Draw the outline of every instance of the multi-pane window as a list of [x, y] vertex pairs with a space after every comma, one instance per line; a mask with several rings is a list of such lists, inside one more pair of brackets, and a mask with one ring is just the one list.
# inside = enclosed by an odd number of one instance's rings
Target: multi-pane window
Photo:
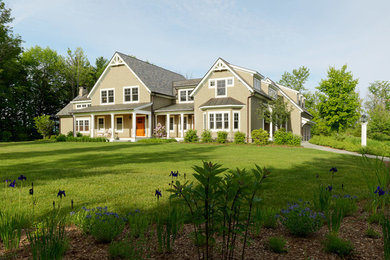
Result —
[[212, 130], [228, 130], [229, 128], [229, 113], [227, 112], [220, 113], [216, 112], [218, 113], [209, 113], [209, 129]]
[[104, 130], [105, 129], [104, 122], [104, 118], [102, 117], [100, 118], [98, 118], [98, 130]]
[[239, 112], [234, 112], [233, 115], [233, 130], [239, 130]]
[[261, 81], [259, 79], [255, 78], [254, 79], [254, 89], [259, 90], [261, 89]]
[[84, 108], [89, 107], [92, 105], [90, 104], [77, 104], [76, 107], [76, 109], [80, 109]]
[[76, 132], [89, 132], [89, 119], [76, 119]]
[[101, 104], [109, 104], [114, 103], [114, 91], [113, 89], [111, 90], [101, 90]]
[[124, 102], [138, 102], [139, 98], [139, 92], [138, 87], [125, 87], [124, 90]]
[[277, 91], [270, 87], [268, 89], [268, 94], [270, 97], [277, 98]]
[[174, 117], [170, 117], [169, 126], [169, 130], [172, 131], [174, 130]]
[[123, 131], [123, 117], [117, 117], [116, 120], [116, 130], [119, 131]]
[[217, 92], [216, 96], [226, 96], [226, 81], [224, 80], [217, 80]]
[[179, 101], [182, 102], [188, 102], [193, 101], [193, 97], [191, 96], [190, 95], [190, 94], [192, 90], [193, 89], [188, 89], [190, 90], [179, 90]]

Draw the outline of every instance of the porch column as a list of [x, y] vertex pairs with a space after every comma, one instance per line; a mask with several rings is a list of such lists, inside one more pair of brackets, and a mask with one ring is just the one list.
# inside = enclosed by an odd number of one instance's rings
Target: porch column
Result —
[[132, 115], [132, 136], [134, 139], [135, 141], [136, 135], [136, 112], [133, 112]]
[[184, 138], [184, 114], [182, 113], [180, 114], [181, 118], [181, 123], [180, 121], [181, 127], [181, 137]]
[[[273, 138], [273, 129], [272, 116], [270, 119], [270, 139], [272, 142]], [[269, 110], [271, 113], [272, 115], [272, 108], [269, 108]]]
[[114, 140], [115, 129], [114, 122], [114, 113], [111, 113], [111, 140]]
[[151, 137], [152, 135], [152, 116], [150, 113], [148, 116], [148, 137]]
[[92, 137], [93, 139], [94, 135], [94, 115], [91, 115], [91, 119], [90, 130], [90, 137]]
[[166, 126], [167, 138], [170, 138], [170, 114], [167, 114], [166, 117]]
[[74, 114], [73, 117], [73, 134], [75, 138], [77, 136], [76, 131], [76, 118]]

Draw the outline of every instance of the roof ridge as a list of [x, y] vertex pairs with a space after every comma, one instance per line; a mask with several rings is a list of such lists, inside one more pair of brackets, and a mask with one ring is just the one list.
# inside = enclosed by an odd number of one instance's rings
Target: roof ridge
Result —
[[180, 76], [184, 77], [184, 76], [176, 72], [174, 72], [172, 71], [157, 65], [151, 63], [137, 58], [135, 56], [131, 56], [127, 54], [121, 53], [123, 52], [115, 51], [119, 54], [126, 56], [126, 57], [134, 59], [147, 64], [158, 68], [161, 69], [162, 69], [168, 72], [176, 74]]

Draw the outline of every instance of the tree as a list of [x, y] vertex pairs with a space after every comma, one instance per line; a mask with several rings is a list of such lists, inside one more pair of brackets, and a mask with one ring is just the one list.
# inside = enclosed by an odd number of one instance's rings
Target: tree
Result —
[[320, 84], [317, 88], [320, 92], [318, 97], [319, 101], [318, 107], [319, 119], [323, 120], [326, 126], [332, 131], [341, 131], [354, 125], [360, 117], [361, 104], [358, 95], [355, 90], [359, 80], [353, 78], [352, 72], [347, 72], [347, 65], [345, 65], [339, 70], [331, 66], [328, 71], [327, 79], [321, 80]]
[[96, 57], [95, 66], [94, 68], [93, 66], [93, 80], [95, 84], [96, 82], [104, 71], [106, 67], [107, 66], [109, 61], [103, 57], [101, 56], [97, 58]]
[[296, 90], [301, 92], [307, 90], [304, 86], [310, 74], [310, 70], [306, 67], [302, 66], [297, 69], [293, 69], [292, 73], [286, 72], [283, 74], [281, 79], [278, 83], [285, 86]]
[[44, 139], [52, 133], [54, 122], [51, 120], [49, 115], [42, 115], [34, 118], [35, 127], [39, 133], [43, 136]]
[[263, 119], [268, 123], [272, 122], [276, 127], [280, 128], [284, 127], [290, 118], [291, 110], [292, 109], [288, 107], [288, 104], [284, 101], [282, 97], [278, 97], [277, 99], [271, 101], [267, 104], [261, 103], [257, 110], [260, 119]]
[[72, 100], [78, 93], [79, 86], [87, 87], [87, 89], [91, 89], [94, 83], [92, 68], [82, 48], [78, 48], [73, 52], [68, 48], [66, 61], [67, 67], [67, 80], [69, 88], [69, 100]]
[[368, 89], [369, 90], [368, 99], [365, 105], [366, 105], [367, 110], [371, 110], [376, 108], [378, 106], [382, 106], [385, 110], [390, 110], [390, 82], [388, 81], [375, 81], [374, 83], [370, 83], [370, 85]]

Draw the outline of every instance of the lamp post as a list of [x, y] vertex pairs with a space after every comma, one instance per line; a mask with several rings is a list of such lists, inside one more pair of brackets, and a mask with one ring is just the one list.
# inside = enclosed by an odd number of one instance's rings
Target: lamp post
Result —
[[367, 115], [363, 114], [361, 118], [362, 125], [361, 132], [361, 144], [362, 146], [366, 146], [367, 144], [367, 124], [368, 120]]

